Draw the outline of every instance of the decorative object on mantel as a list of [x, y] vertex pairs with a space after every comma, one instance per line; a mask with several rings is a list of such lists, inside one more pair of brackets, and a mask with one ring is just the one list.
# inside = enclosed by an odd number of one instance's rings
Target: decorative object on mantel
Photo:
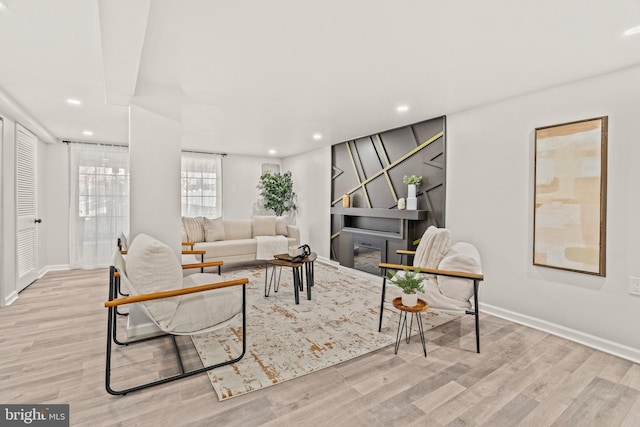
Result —
[[420, 274], [420, 269], [417, 268], [413, 271], [406, 269], [402, 271], [397, 271], [393, 276], [389, 277], [389, 281], [403, 290], [402, 296], [402, 302], [403, 306], [412, 307], [418, 304], [418, 297], [417, 292], [424, 292], [424, 287], [422, 283], [425, 279], [424, 275]]
[[350, 197], [348, 194], [344, 194], [342, 200], [342, 204], [343, 208], [349, 208], [350, 206]]
[[263, 199], [265, 209], [273, 210], [277, 216], [281, 216], [286, 212], [295, 211], [297, 207], [294, 202], [295, 193], [293, 190], [293, 184], [291, 172], [279, 173], [272, 173], [269, 169], [261, 175], [259, 183], [257, 187], [260, 191], [260, 195]]
[[406, 206], [406, 202], [404, 198], [399, 198], [397, 204], [397, 208], [400, 210], [405, 210]]
[[406, 176], [406, 174], [403, 178], [403, 182], [408, 185], [408, 195], [406, 203], [406, 210], [417, 210], [416, 186], [419, 185], [422, 179], [422, 176], [418, 176], [414, 175]]

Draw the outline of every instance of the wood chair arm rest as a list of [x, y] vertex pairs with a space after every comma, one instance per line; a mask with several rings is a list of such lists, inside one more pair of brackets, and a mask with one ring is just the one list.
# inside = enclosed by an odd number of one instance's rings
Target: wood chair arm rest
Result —
[[405, 250], [399, 249], [395, 251], [397, 254], [414, 255], [416, 254], [416, 251], [410, 250]]
[[483, 280], [483, 275], [481, 274], [443, 270], [424, 268], [417, 267], [398, 264], [380, 263], [379, 267], [383, 269], [400, 270], [406, 269], [412, 271], [419, 268], [421, 273], [431, 274], [445, 276], [462, 278], [476, 280]]
[[120, 250], [120, 252], [122, 255], [126, 255], [128, 251], [126, 250]]
[[235, 286], [244, 285], [248, 283], [248, 277], [239, 279], [215, 283], [185, 288], [139, 295], [132, 296], [124, 298], [120, 298], [110, 301], [106, 301], [104, 304], [105, 307], [115, 307], [121, 305], [129, 304], [158, 299], [168, 298], [183, 295], [228, 287]]
[[187, 241], [183, 241], [182, 244], [182, 246], [189, 246], [193, 247], [195, 244], [195, 242]]
[[198, 263], [186, 264], [182, 264], [182, 268], [185, 269], [197, 268], [216, 267], [221, 266], [223, 265], [223, 261], [208, 261], [210, 262]]
[[201, 255], [206, 254], [206, 250], [182, 250], [182, 254], [186, 254]]

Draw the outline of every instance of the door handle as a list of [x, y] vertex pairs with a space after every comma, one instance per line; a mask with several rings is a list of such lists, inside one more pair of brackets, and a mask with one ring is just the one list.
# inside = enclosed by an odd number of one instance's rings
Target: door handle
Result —
[[35, 218], [34, 223], [38, 223], [38, 224], [42, 222], [42, 219], [36, 219]]

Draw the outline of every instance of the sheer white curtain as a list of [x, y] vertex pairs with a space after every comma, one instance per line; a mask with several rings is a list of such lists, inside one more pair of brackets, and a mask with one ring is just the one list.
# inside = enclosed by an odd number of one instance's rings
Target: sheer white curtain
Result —
[[222, 195], [221, 191], [222, 185], [221, 173], [222, 163], [222, 156], [218, 154], [201, 153], [182, 151], [181, 192], [182, 216], [205, 216], [211, 218], [220, 217], [222, 212]]
[[129, 222], [129, 162], [128, 147], [93, 144], [69, 143], [70, 184], [70, 215], [69, 236], [70, 264], [72, 268], [95, 268], [108, 266], [119, 234], [128, 232]]

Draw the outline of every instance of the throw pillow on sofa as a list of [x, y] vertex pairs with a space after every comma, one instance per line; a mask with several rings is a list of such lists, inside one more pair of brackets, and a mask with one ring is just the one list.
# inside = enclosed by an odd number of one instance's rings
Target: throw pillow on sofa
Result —
[[287, 236], [288, 234], [288, 230], [287, 226], [288, 220], [288, 216], [284, 215], [286, 216], [280, 216], [276, 217], [276, 229], [275, 231], [276, 235], [280, 235]]
[[253, 219], [253, 237], [260, 236], [276, 236], [276, 216], [255, 216]]
[[196, 243], [205, 241], [204, 222], [204, 217], [182, 217], [183, 225], [187, 236], [187, 240]]
[[211, 219], [204, 216], [203, 222], [204, 226], [205, 238], [206, 242], [225, 241], [225, 233], [224, 226], [222, 218]]

